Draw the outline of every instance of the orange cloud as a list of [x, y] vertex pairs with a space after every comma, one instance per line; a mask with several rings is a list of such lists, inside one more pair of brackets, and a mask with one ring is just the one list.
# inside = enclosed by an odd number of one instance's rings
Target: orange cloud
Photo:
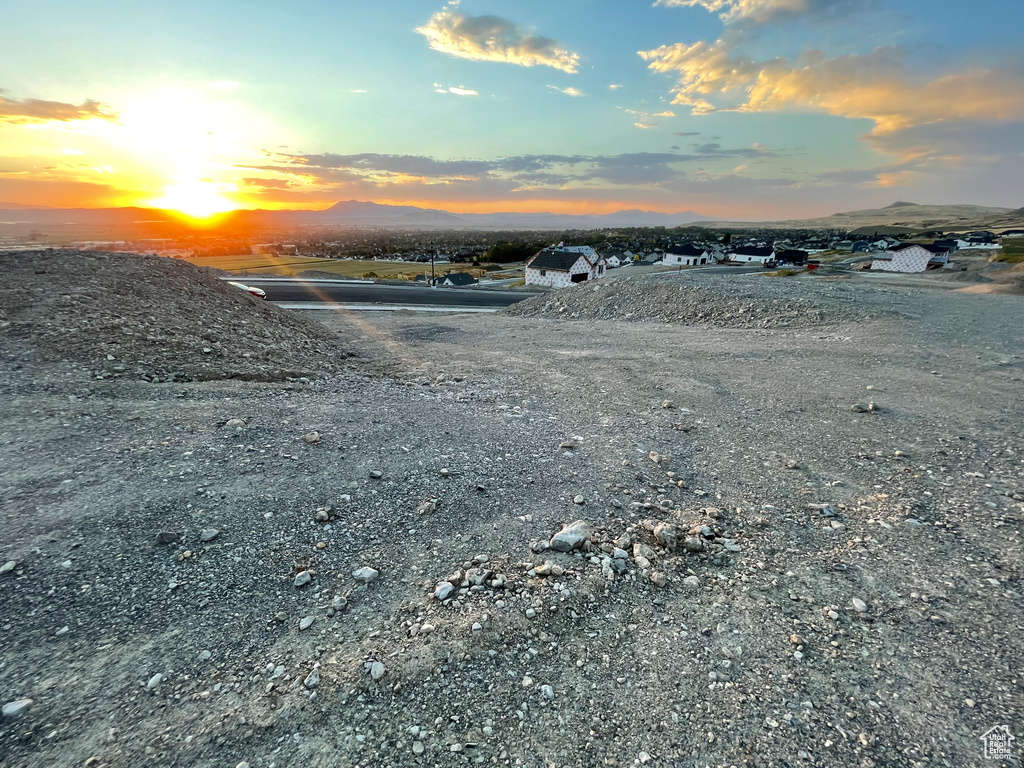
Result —
[[0, 177], [0, 200], [40, 206], [76, 208], [81, 207], [106, 207], [132, 204], [136, 201], [134, 192], [107, 184], [32, 178]]
[[458, 12], [453, 5], [433, 15], [425, 25], [414, 30], [427, 38], [432, 49], [461, 58], [479, 61], [505, 62], [526, 67], [547, 66], [570, 73], [576, 73], [580, 56], [563, 48], [555, 41], [549, 38], [530, 34], [513, 22], [494, 15], [470, 16]]
[[870, 119], [876, 124], [872, 134], [881, 135], [924, 124], [965, 119], [1008, 121], [1024, 117], [1024, 72], [992, 69], [956, 73], [924, 81], [909, 74], [902, 65], [903, 51], [885, 46], [865, 55], [852, 55], [827, 59], [819, 50], [806, 54], [800, 67], [781, 57], [759, 63], [747, 57], [732, 55], [725, 40], [712, 43], [676, 44], [638, 53], [653, 71], [675, 74], [674, 103], [690, 106], [696, 115], [724, 109], [750, 112], [794, 110], [812, 110], [843, 117]]
[[55, 121], [66, 122], [96, 119], [116, 121], [118, 116], [110, 111], [108, 107], [99, 101], [87, 100], [80, 105], [76, 105], [60, 102], [32, 99], [22, 100], [7, 98], [4, 91], [0, 89], [0, 122], [17, 124]]
[[772, 64], [760, 65], [749, 59], [731, 56], [726, 43], [720, 40], [712, 44], [702, 41], [689, 45], [679, 43], [637, 53], [648, 63], [648, 67], [655, 72], [676, 74], [679, 79], [677, 86], [673, 90], [673, 103], [690, 106], [694, 114], [705, 114], [716, 110], [716, 105], [707, 98], [713, 95], [727, 94], [748, 87], [758, 75], [760, 69]]

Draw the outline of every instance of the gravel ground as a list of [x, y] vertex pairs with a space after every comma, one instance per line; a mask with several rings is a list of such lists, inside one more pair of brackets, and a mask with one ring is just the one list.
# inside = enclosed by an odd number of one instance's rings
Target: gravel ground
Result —
[[[312, 373], [305, 380], [152, 382], [132, 376], [99, 379], [83, 356], [5, 354], [0, 363], [0, 565], [0, 667], [0, 764], [15, 766], [610, 766], [915, 766], [1020, 765], [1018, 747], [1008, 761], [984, 761], [980, 736], [995, 725], [1024, 733], [1022, 572], [1024, 303], [1020, 298], [756, 275], [729, 284], [687, 276], [681, 293], [798, 311], [791, 327], [739, 327], [718, 308], [697, 324], [536, 316], [315, 313], [280, 331], [302, 337], [317, 317], [333, 349], [357, 351], [357, 358], [295, 352], [294, 365]], [[60, 260], [10, 290], [62, 284]], [[194, 318], [224, 299], [211, 284], [191, 297]], [[232, 317], [252, 324], [270, 309], [242, 299]], [[131, 291], [106, 301], [106, 313], [129, 312]], [[73, 348], [101, 349], [99, 338], [82, 333]], [[155, 305], [157, 325], [183, 322]], [[569, 292], [540, 299], [578, 307]], [[654, 287], [672, 300], [673, 284]]]

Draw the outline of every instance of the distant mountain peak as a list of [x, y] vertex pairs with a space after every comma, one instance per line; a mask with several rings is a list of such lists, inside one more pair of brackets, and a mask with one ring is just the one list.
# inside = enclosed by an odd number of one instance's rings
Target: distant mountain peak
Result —
[[889, 209], [905, 207], [914, 206], [918, 206], [918, 204], [911, 202], [901, 201], [897, 201], [885, 207], [885, 209]]
[[50, 207], [46, 206], [7, 202], [0, 202], [0, 210], [50, 210]]

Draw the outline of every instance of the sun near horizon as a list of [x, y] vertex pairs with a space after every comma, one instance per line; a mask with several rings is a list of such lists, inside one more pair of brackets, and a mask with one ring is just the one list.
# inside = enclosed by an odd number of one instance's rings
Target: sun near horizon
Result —
[[225, 188], [234, 185], [217, 184], [212, 182], [196, 180], [176, 182], [166, 187], [164, 195], [157, 199], [146, 201], [144, 206], [181, 213], [191, 219], [202, 220], [238, 209], [238, 204], [224, 196]]

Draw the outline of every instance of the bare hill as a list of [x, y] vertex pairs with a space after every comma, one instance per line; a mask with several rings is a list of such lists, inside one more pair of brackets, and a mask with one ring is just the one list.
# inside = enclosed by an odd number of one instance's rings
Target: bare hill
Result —
[[866, 230], [876, 228], [881, 234], [883, 226], [894, 233], [908, 233], [932, 229], [949, 230], [964, 230], [1018, 227], [1024, 225], [1024, 209], [1014, 209], [963, 204], [959, 205], [923, 205], [899, 201], [886, 207], [837, 213], [824, 217], [763, 222], [715, 222], [713, 226], [721, 228], [745, 228], [754, 225], [771, 228]]

